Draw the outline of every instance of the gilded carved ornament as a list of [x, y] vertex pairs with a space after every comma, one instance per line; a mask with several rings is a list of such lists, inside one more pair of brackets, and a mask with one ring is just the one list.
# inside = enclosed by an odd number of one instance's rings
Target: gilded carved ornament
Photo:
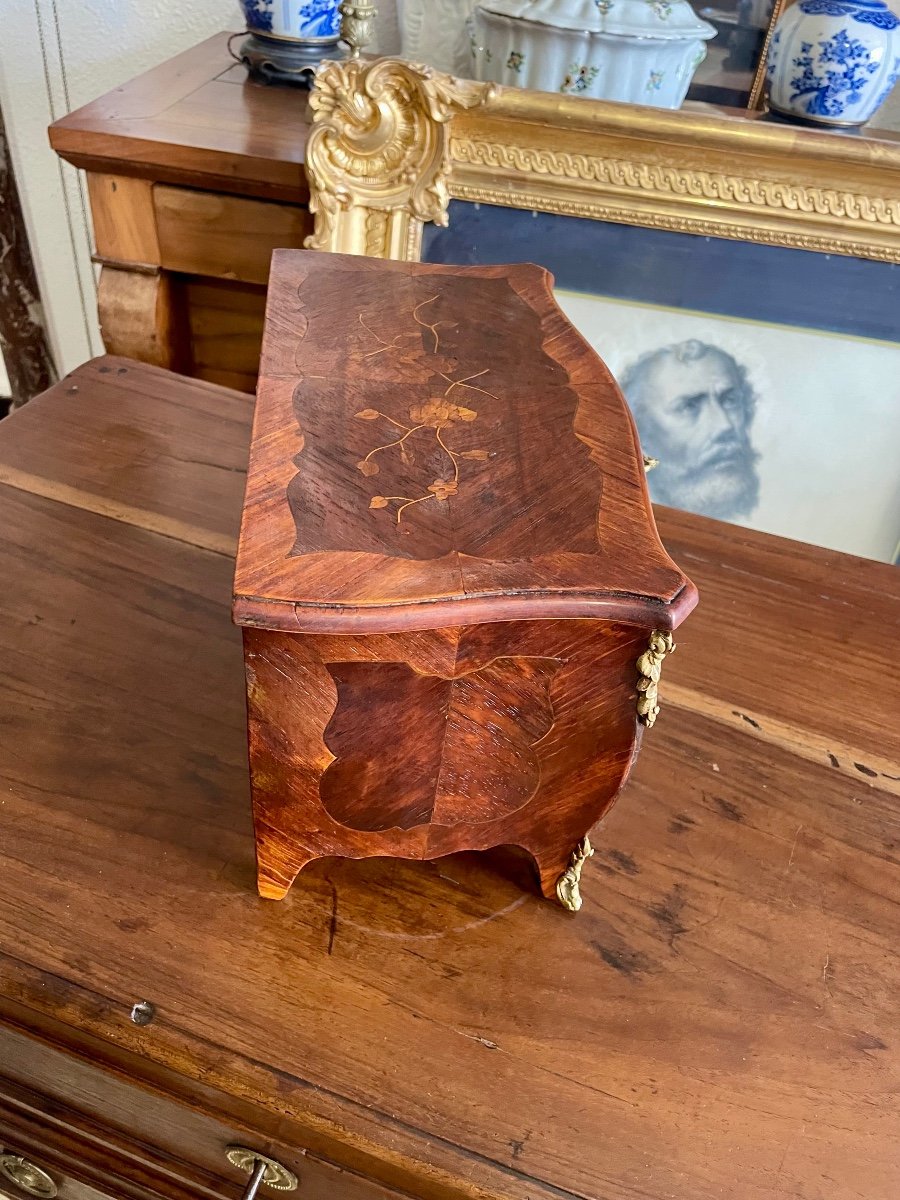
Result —
[[884, 226], [900, 226], [900, 198], [875, 196], [833, 188], [818, 188], [753, 177], [677, 167], [656, 162], [596, 156], [551, 149], [455, 137], [452, 141], [452, 158], [455, 163], [490, 168], [514, 175], [526, 175], [601, 184], [612, 190], [624, 189], [680, 198], [719, 203], [728, 202], [753, 209], [780, 210], [793, 213], [846, 219]]
[[[839, 237], [794, 231], [766, 223], [771, 214], [760, 213], [756, 224], [751, 224], [755, 214], [745, 214], [738, 206], [717, 211], [714, 220], [693, 214], [708, 211], [701, 208], [692, 210], [690, 215], [675, 215], [662, 211], [654, 211], [655, 197], [645, 197], [638, 191], [617, 195], [614, 203], [609, 203], [612, 192], [602, 193], [606, 200], [592, 197], [588, 188], [581, 199], [548, 188], [526, 190], [513, 180], [504, 188], [478, 186], [453, 179], [453, 198], [475, 203], [490, 204], [640, 226], [760, 244], [795, 248], [830, 254], [839, 254], [885, 262], [900, 262], [900, 245], [880, 244], [871, 240], [859, 240], [849, 235], [850, 231], [857, 231], [862, 239], [871, 230], [858, 223], [848, 223]], [[648, 200], [646, 207], [637, 208], [636, 199]]]
[[358, 59], [362, 49], [374, 40], [374, 22], [378, 14], [375, 4], [368, 0], [343, 0], [339, 9], [341, 17], [341, 39], [348, 45], [351, 58]]
[[660, 710], [658, 696], [662, 664], [665, 658], [676, 649], [672, 635], [669, 631], [654, 631], [651, 635], [648, 650], [641, 655], [636, 664], [639, 675], [637, 707], [638, 717], [647, 728], [653, 727]]
[[416, 256], [423, 222], [447, 223], [449, 160], [449, 121], [456, 110], [477, 106], [492, 92], [492, 85], [459, 80], [422, 65], [387, 58], [371, 62], [355, 59], [322, 63], [310, 99], [314, 122], [306, 148], [306, 168], [311, 190], [310, 208], [315, 215], [315, 231], [306, 241], [307, 248], [360, 253], [402, 259]]
[[580, 881], [585, 861], [595, 853], [589, 839], [586, 835], [577, 845], [571, 855], [567, 869], [559, 878], [556, 889], [558, 899], [564, 908], [572, 912], [578, 912], [581, 908], [583, 903], [580, 891]]
[[[598, 134], [615, 132], [620, 154], [585, 153], [582, 142], [569, 148], [570, 126], [557, 111], [558, 97], [459, 80], [426, 67], [394, 59], [366, 60], [323, 63], [310, 101], [314, 116], [306, 159], [316, 228], [308, 247], [411, 260], [419, 258], [423, 222], [445, 223], [450, 191], [460, 199], [790, 247], [900, 262], [900, 201], [892, 185], [891, 162], [860, 160], [839, 175], [844, 187], [797, 180], [798, 165], [818, 168], [822, 149], [814, 138], [807, 156], [793, 144], [788, 157], [781, 129], [764, 138], [758, 126], [751, 129], [760, 153], [739, 158], [746, 168], [729, 171], [718, 131], [714, 140], [701, 119], [684, 113], [685, 128], [698, 124], [688, 164], [646, 150], [666, 135], [672, 114], [661, 114], [659, 128], [640, 126], [640, 138], [622, 130], [603, 104], [585, 101], [582, 112], [596, 122]], [[475, 137], [469, 125], [453, 123], [454, 114], [483, 105]], [[345, 1], [344, 24], [368, 16], [370, 5]], [[534, 137], [536, 128], [543, 128], [544, 145], [523, 144]], [[736, 150], [742, 145], [739, 129], [734, 130]]]

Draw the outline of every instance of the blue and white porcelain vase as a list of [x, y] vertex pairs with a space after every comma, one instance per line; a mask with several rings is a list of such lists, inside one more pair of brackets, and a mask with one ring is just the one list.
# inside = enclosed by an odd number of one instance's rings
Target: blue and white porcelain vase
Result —
[[248, 31], [266, 37], [290, 40], [296, 42], [320, 45], [337, 42], [340, 33], [341, 21], [339, 10], [341, 0], [240, 0]]
[[865, 124], [888, 96], [900, 76], [900, 18], [881, 0], [800, 0], [783, 14], [776, 26], [767, 58], [767, 77], [770, 107], [776, 112], [815, 123], [834, 126], [855, 126]]
[[251, 79], [260, 83], [284, 84], [305, 87], [311, 86], [316, 68], [323, 59], [344, 57], [339, 45], [342, 21], [341, 0], [240, 0], [249, 36], [242, 44], [239, 56], [246, 65]]

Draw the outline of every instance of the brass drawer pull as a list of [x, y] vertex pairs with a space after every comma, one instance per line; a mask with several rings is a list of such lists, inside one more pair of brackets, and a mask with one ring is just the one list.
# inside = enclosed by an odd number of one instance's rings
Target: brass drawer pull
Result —
[[41, 1200], [52, 1200], [58, 1193], [57, 1185], [47, 1173], [23, 1157], [3, 1151], [0, 1155], [0, 1175], [22, 1191]]
[[278, 1162], [258, 1152], [242, 1146], [232, 1145], [226, 1148], [226, 1155], [230, 1163], [251, 1176], [242, 1200], [254, 1200], [260, 1188], [264, 1186], [283, 1191], [292, 1191], [297, 1188], [299, 1182], [295, 1174]]

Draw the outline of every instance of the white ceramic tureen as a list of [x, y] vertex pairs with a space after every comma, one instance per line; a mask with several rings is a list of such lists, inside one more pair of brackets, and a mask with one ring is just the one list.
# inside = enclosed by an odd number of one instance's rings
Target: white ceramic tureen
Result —
[[715, 27], [697, 17], [687, 0], [480, 0], [469, 23], [476, 79], [549, 91], [677, 109], [683, 101], [694, 72], [706, 54], [705, 41], [715, 36]]

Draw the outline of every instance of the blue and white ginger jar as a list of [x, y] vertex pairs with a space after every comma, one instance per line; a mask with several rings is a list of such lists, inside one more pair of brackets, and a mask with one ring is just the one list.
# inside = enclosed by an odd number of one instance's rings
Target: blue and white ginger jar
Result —
[[339, 9], [341, 0], [240, 0], [248, 30], [258, 35], [288, 39], [297, 42], [336, 42], [340, 34], [341, 20]]
[[766, 67], [770, 107], [777, 112], [822, 124], [840, 126], [863, 125], [890, 94], [900, 75], [900, 18], [881, 0], [800, 0], [779, 18], [770, 46]]

